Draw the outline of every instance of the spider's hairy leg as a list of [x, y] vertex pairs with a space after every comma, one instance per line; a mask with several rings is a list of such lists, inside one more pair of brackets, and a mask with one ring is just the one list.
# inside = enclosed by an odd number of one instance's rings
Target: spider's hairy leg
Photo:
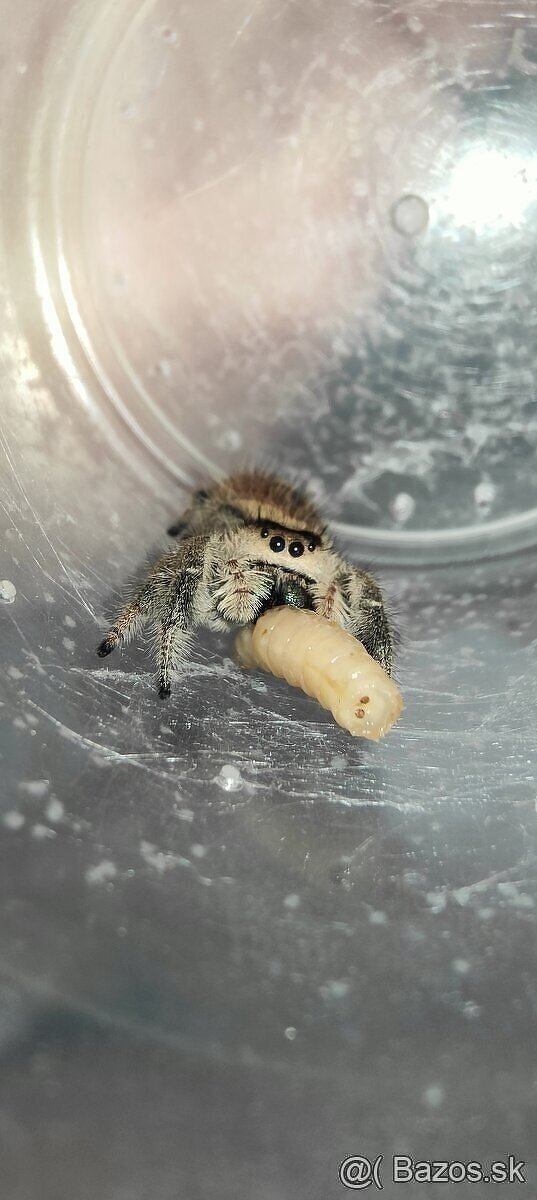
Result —
[[192, 536], [184, 541], [157, 565], [158, 592], [152, 615], [157, 619], [157, 683], [160, 698], [167, 698], [170, 694], [172, 681], [189, 645], [191, 630], [205, 619], [206, 597], [203, 581], [208, 536]]
[[118, 646], [131, 640], [140, 630], [150, 617], [153, 601], [152, 581], [148, 581], [135, 597], [123, 610], [119, 616], [97, 648], [98, 657], [104, 658], [114, 651]]
[[171, 693], [171, 682], [184, 658], [185, 652], [189, 644], [188, 627], [185, 627], [187, 618], [183, 608], [182, 615], [178, 614], [177, 610], [171, 610], [169, 615], [158, 623], [157, 658], [157, 680], [158, 692], [161, 699], [167, 699]]
[[387, 674], [391, 674], [393, 651], [393, 637], [381, 590], [375, 579], [366, 572], [356, 568], [349, 567], [342, 579], [341, 584], [349, 612], [346, 627], [364, 646], [368, 652], [383, 668]]
[[173, 587], [167, 594], [167, 600], [158, 622], [157, 649], [157, 682], [159, 695], [162, 699], [169, 697], [171, 690], [171, 683], [190, 643], [189, 633], [202, 617], [200, 599], [200, 586], [202, 579], [204, 559], [201, 551], [197, 563], [192, 555], [189, 559], [189, 565], [178, 571]]
[[181, 650], [188, 642], [188, 633], [202, 616], [200, 585], [203, 575], [207, 538], [198, 536], [186, 539], [154, 565], [146, 582], [133, 601], [124, 609], [99, 646], [97, 652], [101, 658], [107, 656], [120, 644], [128, 640], [150, 619], [158, 623], [158, 679], [160, 695], [169, 695], [171, 676], [181, 657]]

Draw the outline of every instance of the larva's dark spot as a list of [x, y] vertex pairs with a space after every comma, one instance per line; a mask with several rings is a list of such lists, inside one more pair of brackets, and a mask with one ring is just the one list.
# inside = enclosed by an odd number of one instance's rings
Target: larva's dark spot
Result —
[[359, 708], [355, 710], [355, 714], [357, 718], [363, 718], [365, 715], [365, 711], [363, 708]]
[[367, 704], [369, 701], [369, 696], [366, 695], [361, 698], [360, 699], [360, 704], [363, 705]]

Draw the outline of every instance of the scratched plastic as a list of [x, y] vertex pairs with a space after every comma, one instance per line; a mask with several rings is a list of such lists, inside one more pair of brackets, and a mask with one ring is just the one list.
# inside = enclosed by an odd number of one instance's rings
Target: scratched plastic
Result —
[[[0, 453], [0, 782], [3, 903], [0, 966], [2, 1200], [301, 1200], [338, 1195], [338, 1163], [352, 1154], [528, 1160], [529, 1192], [536, 1193], [534, 1036], [537, 686], [536, 614], [537, 17], [531, 2], [424, 0], [257, 1], [0, 0]], [[314, 702], [278, 681], [237, 668], [227, 637], [203, 634], [169, 703], [159, 702], [143, 644], [103, 664], [93, 650], [130, 577], [161, 547], [190, 487], [246, 461], [291, 471], [310, 488], [349, 556], [380, 575], [402, 635], [395, 677], [406, 701], [402, 720], [378, 746], [352, 741]], [[458, 1193], [482, 1200], [491, 1189], [475, 1183]]]

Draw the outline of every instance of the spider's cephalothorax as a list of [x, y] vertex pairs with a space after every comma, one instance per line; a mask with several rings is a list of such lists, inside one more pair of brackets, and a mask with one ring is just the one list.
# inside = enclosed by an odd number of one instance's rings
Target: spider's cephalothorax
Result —
[[369, 574], [345, 561], [337, 552], [314, 506], [294, 487], [267, 474], [255, 472], [236, 475], [195, 493], [180, 522], [168, 531], [179, 539], [175, 547], [155, 564], [142, 587], [118, 617], [97, 650], [102, 658], [133, 637], [148, 620], [156, 623], [158, 639], [158, 684], [161, 697], [169, 696], [172, 679], [186, 655], [191, 631], [198, 625], [220, 630], [253, 622], [268, 608], [284, 604], [309, 608], [337, 623], [357, 637], [389, 674], [391, 669], [392, 637], [379, 586]]

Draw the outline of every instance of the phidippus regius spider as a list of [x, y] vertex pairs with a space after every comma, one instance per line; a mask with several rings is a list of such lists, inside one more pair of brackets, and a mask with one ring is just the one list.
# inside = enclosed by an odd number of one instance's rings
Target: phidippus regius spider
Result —
[[133, 637], [148, 620], [157, 625], [158, 694], [164, 698], [170, 695], [171, 683], [187, 653], [192, 631], [198, 626], [221, 630], [255, 622], [268, 608], [284, 605], [310, 609], [337, 623], [356, 637], [389, 674], [391, 670], [392, 636], [380, 589], [371, 575], [347, 562], [337, 551], [314, 505], [291, 485], [263, 472], [240, 473], [195, 493], [181, 520], [168, 531], [179, 542], [154, 565], [142, 587], [116, 620], [96, 651], [103, 658]]

